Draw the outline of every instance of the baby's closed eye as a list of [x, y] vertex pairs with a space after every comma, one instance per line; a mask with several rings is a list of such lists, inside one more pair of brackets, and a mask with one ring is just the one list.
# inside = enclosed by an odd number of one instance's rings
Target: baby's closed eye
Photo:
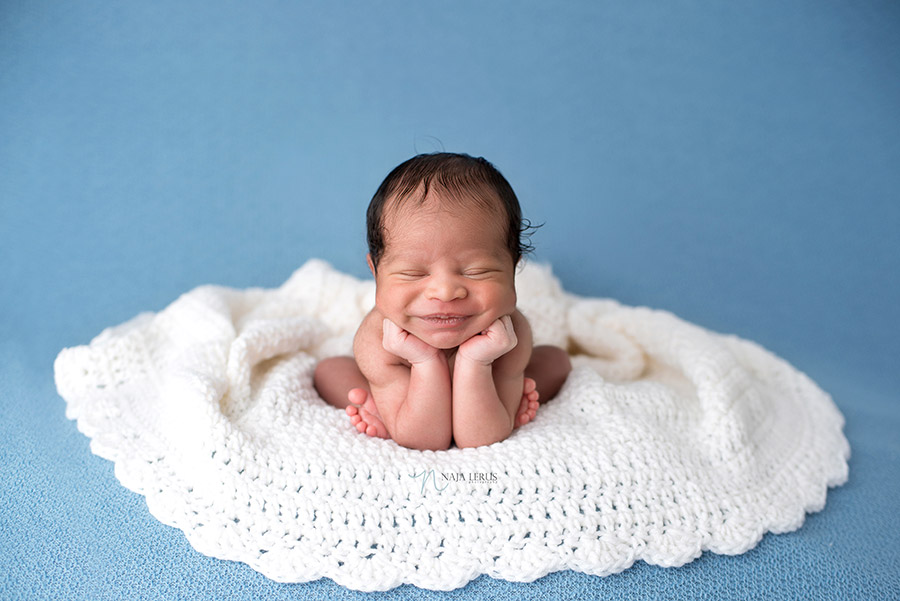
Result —
[[427, 273], [423, 271], [407, 270], [392, 274], [396, 277], [406, 280], [414, 280], [422, 278], [427, 276]]
[[499, 270], [483, 268], [485, 269], [480, 268], [478, 269], [470, 269], [463, 272], [463, 275], [470, 278], [484, 278], [489, 277], [498, 272]]

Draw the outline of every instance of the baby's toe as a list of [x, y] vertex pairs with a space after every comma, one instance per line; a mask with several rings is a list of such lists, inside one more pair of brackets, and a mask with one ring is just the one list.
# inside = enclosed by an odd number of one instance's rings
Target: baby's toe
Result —
[[360, 388], [353, 388], [348, 393], [348, 400], [351, 404], [356, 405], [363, 405], [366, 401], [368, 396], [368, 392], [364, 389]]

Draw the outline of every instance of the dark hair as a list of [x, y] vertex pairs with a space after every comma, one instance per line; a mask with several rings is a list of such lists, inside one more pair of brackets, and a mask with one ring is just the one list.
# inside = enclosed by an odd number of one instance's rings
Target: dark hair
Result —
[[369, 252], [375, 269], [385, 250], [384, 227], [384, 206], [391, 198], [396, 203], [407, 199], [421, 187], [424, 187], [418, 202], [423, 202], [431, 189], [443, 190], [458, 199], [470, 200], [478, 206], [494, 210], [501, 209], [506, 218], [506, 244], [515, 266], [523, 254], [533, 251], [527, 239], [534, 227], [528, 220], [522, 218], [520, 204], [511, 186], [501, 173], [486, 159], [463, 154], [441, 152], [418, 155], [402, 163], [392, 170], [378, 188], [369, 205], [367, 212], [367, 237]]

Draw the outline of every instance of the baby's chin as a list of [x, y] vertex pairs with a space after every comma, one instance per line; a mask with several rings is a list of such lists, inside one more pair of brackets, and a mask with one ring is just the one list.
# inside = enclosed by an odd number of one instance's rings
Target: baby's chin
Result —
[[416, 336], [432, 347], [444, 350], [449, 350], [458, 347], [466, 341], [487, 329], [494, 320], [492, 320], [485, 325], [479, 323], [484, 320], [479, 320], [460, 330], [453, 329], [442, 331], [437, 331], [425, 329], [419, 329], [419, 331], [410, 331]]
[[456, 348], [473, 336], [466, 334], [459, 334], [451, 335], [446, 332], [441, 334], [423, 334], [419, 336], [426, 343], [435, 348], [442, 350], [448, 350]]

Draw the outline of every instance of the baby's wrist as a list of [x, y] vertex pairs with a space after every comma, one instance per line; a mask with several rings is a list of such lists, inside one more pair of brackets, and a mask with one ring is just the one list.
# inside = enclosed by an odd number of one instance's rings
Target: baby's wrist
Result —
[[471, 357], [465, 354], [459, 353], [459, 358], [465, 361], [474, 365], [478, 365], [486, 367], [491, 367], [493, 363], [498, 357], [489, 358], [489, 359]]
[[444, 355], [437, 350], [439, 349], [433, 349], [433, 352], [418, 356], [414, 358], [404, 358], [409, 362], [411, 366], [418, 365], [423, 365], [435, 362], [436, 361], [440, 362], [441, 359], [446, 359]]

